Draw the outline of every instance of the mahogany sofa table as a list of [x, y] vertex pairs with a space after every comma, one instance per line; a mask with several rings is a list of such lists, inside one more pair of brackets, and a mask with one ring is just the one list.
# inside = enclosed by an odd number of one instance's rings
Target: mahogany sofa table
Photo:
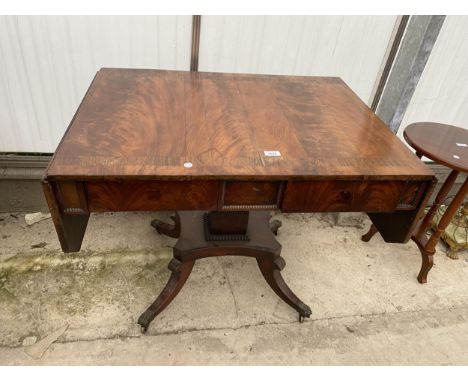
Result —
[[279, 225], [274, 223], [270, 228], [268, 211], [299, 212], [365, 211], [387, 242], [407, 242], [418, 221], [434, 184], [434, 174], [410, 152], [341, 79], [329, 77], [278, 76], [125, 69], [101, 69], [96, 75], [44, 175], [43, 187], [63, 252], [79, 251], [90, 213], [109, 211], [178, 211], [173, 217], [173, 225], [153, 220], [152, 225], [161, 233], [178, 238], [169, 267], [172, 273], [167, 285], [138, 321], [143, 329], [172, 301], [186, 281], [196, 260], [204, 257], [234, 255], [255, 257], [262, 273], [271, 288], [303, 318], [310, 316], [311, 310], [290, 289], [280, 274], [286, 263], [280, 255], [281, 247], [274, 235]]

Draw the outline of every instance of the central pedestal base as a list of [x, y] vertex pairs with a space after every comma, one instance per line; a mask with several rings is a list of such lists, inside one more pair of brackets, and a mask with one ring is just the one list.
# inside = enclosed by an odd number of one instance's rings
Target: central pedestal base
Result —
[[[270, 216], [268, 212], [250, 212], [247, 217], [237, 213], [227, 212], [216, 212], [211, 220], [214, 232], [206, 232], [211, 226], [205, 224], [208, 217], [204, 211], [196, 212], [178, 212], [173, 218], [175, 224], [169, 224], [155, 219], [151, 224], [159, 233], [179, 238], [173, 249], [173, 258], [170, 262], [168, 267], [172, 272], [171, 277], [165, 287], [150, 307], [137, 320], [145, 333], [151, 321], [166, 308], [179, 292], [188, 278], [196, 260], [207, 257], [220, 256], [242, 256], [255, 257], [261, 272], [267, 282], [279, 297], [298, 312], [300, 321], [311, 315], [311, 309], [305, 304], [293, 293], [284, 280], [280, 272], [285, 266], [285, 260], [280, 256], [281, 246], [274, 236], [282, 222], [275, 221], [270, 225]], [[217, 240], [216, 234], [223, 237]], [[232, 233], [228, 228], [232, 224]], [[245, 229], [245, 233], [241, 232]]]

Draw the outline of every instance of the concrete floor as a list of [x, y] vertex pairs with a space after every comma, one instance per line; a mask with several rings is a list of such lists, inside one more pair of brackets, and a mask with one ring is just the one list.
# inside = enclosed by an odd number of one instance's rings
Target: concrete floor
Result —
[[[0, 365], [15, 365], [189, 364], [282, 365], [425, 365], [468, 364], [468, 255], [461, 253], [459, 260], [450, 260], [441, 246], [427, 285], [419, 285], [416, 280], [421, 257], [414, 243], [386, 245], [378, 235], [368, 243], [361, 242], [360, 237], [371, 224], [363, 214], [304, 214], [276, 215], [284, 223], [278, 236], [287, 265], [282, 274], [291, 287], [312, 309], [313, 317], [300, 324], [296, 313], [270, 290], [257, 268], [255, 260], [248, 258], [212, 258], [199, 261], [184, 288], [168, 308], [152, 322], [147, 334], [142, 335], [136, 322], [139, 315], [154, 299], [169, 277], [167, 266], [175, 240], [157, 235], [148, 222], [158, 214], [150, 213], [92, 214], [81, 252], [73, 255], [62, 255], [51, 219], [27, 227], [23, 214], [0, 214]], [[66, 324], [68, 329], [45, 352], [42, 357], [29, 355], [33, 345]]]

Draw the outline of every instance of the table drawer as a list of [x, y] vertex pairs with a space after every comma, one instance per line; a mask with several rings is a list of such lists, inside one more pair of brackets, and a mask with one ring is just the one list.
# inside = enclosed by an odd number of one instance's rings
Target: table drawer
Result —
[[377, 212], [391, 212], [397, 210], [411, 210], [417, 207], [426, 183], [399, 181], [371, 181], [367, 182], [351, 181], [295, 181], [287, 183], [281, 209], [285, 212], [350, 212], [354, 211]]
[[218, 181], [132, 181], [110, 182], [88, 182], [84, 183], [88, 199], [88, 207], [91, 212], [110, 211], [147, 211], [170, 210], [216, 210], [217, 206], [218, 190]]
[[283, 186], [283, 182], [279, 181], [273, 181], [269, 182], [261, 181], [222, 181], [219, 203], [219, 209], [222, 210], [266, 210], [279, 208]]

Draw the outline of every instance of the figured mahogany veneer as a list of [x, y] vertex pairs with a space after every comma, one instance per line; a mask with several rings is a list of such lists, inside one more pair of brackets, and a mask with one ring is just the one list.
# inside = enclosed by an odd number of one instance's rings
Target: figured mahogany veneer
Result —
[[84, 182], [88, 197], [89, 203], [89, 208], [91, 212], [113, 211], [146, 211], [173, 210], [176, 205], [181, 210], [214, 210], [217, 208], [218, 188], [218, 181], [150, 181], [94, 182], [92, 181]]
[[[429, 180], [434, 176], [356, 95], [340, 78], [326, 77], [278, 76], [126, 69], [101, 69], [97, 74], [62, 140], [46, 173], [48, 179], [135, 179], [189, 180], [196, 179], [276, 180], [301, 179], [316, 180], [320, 178], [352, 180]], [[281, 156], [267, 156], [264, 151], [278, 151]]]
[[425, 183], [410, 183], [403, 181], [381, 181], [369, 182], [347, 181], [322, 181], [312, 182], [290, 181], [287, 186], [281, 209], [285, 212], [350, 212], [355, 211], [378, 212], [391, 212], [397, 210], [412, 210], [417, 208], [421, 200], [422, 195], [426, 187]]
[[409, 239], [429, 197], [435, 177], [352, 91], [341, 79], [328, 77], [278, 76], [123, 69], [101, 69], [96, 75], [44, 175], [43, 188], [63, 251], [72, 252], [80, 249], [90, 213], [106, 211], [145, 211], [176, 210], [172, 224], [156, 220], [151, 223], [159, 233], [178, 238], [169, 267], [171, 276], [166, 286], [138, 320], [143, 329], [168, 305], [181, 289], [189, 276], [195, 261], [206, 257], [235, 255], [255, 257], [262, 275], [276, 294], [299, 313], [300, 320], [310, 316], [312, 310], [292, 292], [280, 274], [286, 262], [280, 255], [282, 245], [274, 238], [282, 222], [269, 223], [269, 210], [278, 209], [289, 212], [365, 211], [386, 241], [403, 242]]
[[398, 181], [359, 182], [355, 181], [299, 181], [277, 182], [223, 181], [149, 181], [110, 181], [60, 182], [54, 183], [62, 212], [72, 214], [86, 214], [90, 212], [119, 211], [151, 211], [170, 210], [177, 206], [181, 210], [218, 210], [225, 211], [266, 210], [280, 209], [285, 212], [351, 212], [355, 211], [378, 212], [391, 212], [397, 210], [413, 210], [417, 208], [426, 187], [425, 183]]
[[101, 69], [96, 75], [44, 175], [44, 187], [63, 248], [79, 250], [84, 230], [71, 231], [61, 225], [81, 215], [86, 216], [91, 212], [114, 211], [200, 210], [213, 211], [282, 210], [287, 212], [366, 211], [380, 225], [380, 219], [392, 226], [392, 219], [405, 219], [410, 223], [392, 241], [406, 241], [414, 222], [420, 213], [434, 176], [351, 90], [341, 79], [330, 77], [279, 76], [125, 69]]

